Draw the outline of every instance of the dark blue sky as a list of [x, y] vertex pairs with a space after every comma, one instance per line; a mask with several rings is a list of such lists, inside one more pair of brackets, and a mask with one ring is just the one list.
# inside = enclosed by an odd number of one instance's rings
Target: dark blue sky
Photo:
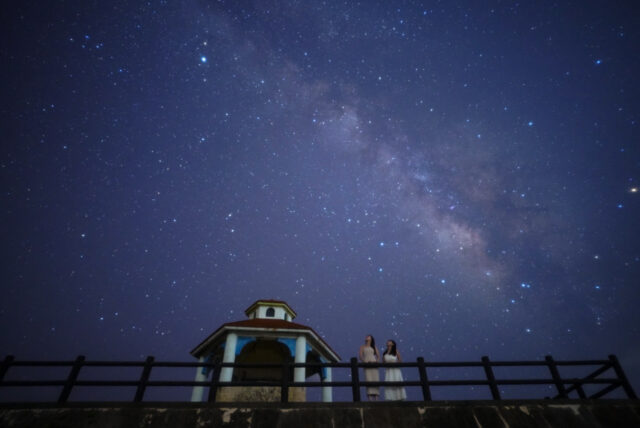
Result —
[[0, 301], [0, 350], [22, 359], [69, 359], [81, 353], [92, 359], [137, 359], [150, 354], [164, 360], [190, 360], [188, 351], [224, 322], [244, 319], [243, 310], [259, 297], [285, 300], [345, 359], [356, 355], [365, 334], [395, 339], [405, 359], [476, 360], [483, 354], [495, 359], [598, 358], [617, 353], [636, 388], [640, 388], [640, 231], [639, 58], [638, 8], [631, 2], [403, 2], [260, 2], [256, 1], [129, 2], [63, 1], [40, 4], [13, 2], [2, 5], [1, 196], [2, 297]]

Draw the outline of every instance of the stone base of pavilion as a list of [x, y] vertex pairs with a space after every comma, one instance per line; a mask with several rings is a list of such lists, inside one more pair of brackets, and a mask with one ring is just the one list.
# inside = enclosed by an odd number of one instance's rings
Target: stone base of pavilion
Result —
[[[216, 402], [279, 402], [281, 398], [281, 391], [280, 387], [263, 386], [265, 387], [219, 387], [216, 394]], [[306, 402], [306, 388], [302, 387], [289, 387], [289, 402]]]

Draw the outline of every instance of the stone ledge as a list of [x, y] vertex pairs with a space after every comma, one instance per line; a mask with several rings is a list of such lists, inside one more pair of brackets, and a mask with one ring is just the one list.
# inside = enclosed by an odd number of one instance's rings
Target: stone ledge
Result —
[[124, 427], [232, 427], [323, 427], [327, 426], [376, 428], [396, 426], [409, 427], [524, 427], [589, 427], [593, 428], [616, 427], [640, 427], [640, 400], [507, 400], [501, 401], [385, 402], [369, 403], [290, 403], [283, 405], [275, 403], [71, 403], [61, 406], [56, 404], [4, 403], [0, 405], [0, 427], [79, 427], [90, 426], [99, 428]]

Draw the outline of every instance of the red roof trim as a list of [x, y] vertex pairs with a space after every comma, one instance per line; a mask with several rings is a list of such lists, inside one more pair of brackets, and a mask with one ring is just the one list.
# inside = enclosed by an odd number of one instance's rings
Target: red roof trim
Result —
[[223, 324], [190, 352], [192, 353], [199, 347], [205, 343], [211, 338], [213, 337], [220, 331], [226, 327], [264, 328], [269, 329], [282, 329], [305, 330], [310, 331], [317, 337], [320, 342], [341, 360], [341, 358], [338, 353], [333, 350], [322, 338], [321, 336], [310, 327], [303, 325], [278, 319], [250, 319], [248, 320], [237, 321]]

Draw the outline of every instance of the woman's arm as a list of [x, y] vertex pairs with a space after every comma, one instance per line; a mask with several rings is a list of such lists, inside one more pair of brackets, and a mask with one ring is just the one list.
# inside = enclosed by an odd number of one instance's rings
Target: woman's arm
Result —
[[361, 347], [360, 345], [359, 352], [359, 357], [360, 361], [364, 361], [363, 358], [363, 351], [364, 345], [362, 345]]
[[396, 353], [398, 362], [402, 362], [402, 359], [399, 351], [396, 350]]

